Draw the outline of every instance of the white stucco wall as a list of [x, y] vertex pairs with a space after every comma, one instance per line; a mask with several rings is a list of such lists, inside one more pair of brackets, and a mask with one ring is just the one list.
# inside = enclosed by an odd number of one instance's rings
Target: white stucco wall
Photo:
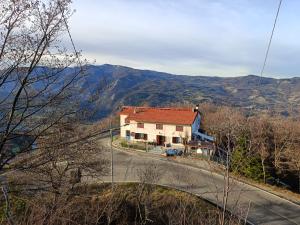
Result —
[[129, 130], [129, 126], [125, 126], [124, 128], [125, 122], [125, 117], [126, 119], [127, 115], [120, 115], [120, 128], [121, 126], [120, 132], [120, 136], [122, 137], [126, 137], [126, 130]]
[[[121, 131], [120, 133], [121, 137], [125, 138], [126, 136], [126, 130], [130, 130], [130, 132], [141, 133], [147, 134], [148, 136], [148, 142], [156, 142], [157, 135], [161, 135], [166, 137], [165, 143], [169, 143], [173, 145], [182, 145], [180, 144], [176, 144], [172, 143], [172, 137], [179, 137], [183, 138], [187, 137], [189, 141], [191, 139], [192, 131], [192, 126], [188, 125], [183, 125], [183, 131], [176, 131], [176, 125], [167, 124], [163, 124], [163, 128], [162, 130], [156, 129], [156, 124], [152, 123], [144, 123], [144, 128], [138, 128], [137, 126], [137, 122], [132, 120], [130, 121], [130, 125], [124, 127], [126, 115], [120, 115], [120, 121]], [[134, 141], [133, 136], [129, 138]], [[138, 141], [144, 141], [139, 139]]]
[[144, 133], [148, 134], [148, 141], [155, 142], [156, 142], [157, 135], [161, 135], [166, 137], [165, 143], [171, 143], [172, 141], [172, 137], [191, 137], [191, 126], [183, 126], [183, 130], [182, 132], [178, 131], [176, 131], [176, 125], [169, 125], [163, 124], [163, 128], [162, 130], [156, 129], [156, 124], [148, 123], [144, 123], [144, 128], [137, 128], [137, 125], [135, 121], [132, 121], [132, 123], [130, 126], [130, 130], [131, 132], [140, 133]]

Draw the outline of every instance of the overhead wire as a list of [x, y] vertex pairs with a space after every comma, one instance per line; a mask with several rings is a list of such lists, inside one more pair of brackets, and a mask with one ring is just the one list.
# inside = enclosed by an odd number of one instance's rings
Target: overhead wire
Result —
[[265, 69], [269, 53], [271, 45], [273, 38], [274, 33], [276, 26], [279, 14], [281, 8], [282, 0], [279, 0], [279, 3], [275, 18], [271, 34], [269, 40], [267, 48], [264, 59], [263, 65], [261, 69], [260, 76], [261, 77], [262, 77]]
[[[259, 81], [258, 86], [258, 90], [260, 94], [261, 88], [262, 80], [264, 72], [266, 67], [269, 54], [273, 38], [274, 34], [278, 19], [282, 3], [283, 0], [279, 0], [279, 3], [277, 8], [276, 15], [274, 20], [272, 29], [271, 34], [269, 38], [269, 39], [267, 47], [265, 54], [264, 59], [260, 73]], [[250, 115], [252, 115], [253, 111], [253, 106], [255, 107], [255, 98], [253, 98], [253, 105], [251, 108], [251, 112]]]
[[73, 39], [71, 34], [69, 26], [67, 22], [67, 20], [64, 14], [64, 10], [62, 8], [60, 0], [58, 0], [58, 5], [62, 15], [62, 18], [65, 24], [65, 26], [67, 30], [68, 35], [73, 49], [79, 65], [82, 72], [82, 64], [77, 50]]

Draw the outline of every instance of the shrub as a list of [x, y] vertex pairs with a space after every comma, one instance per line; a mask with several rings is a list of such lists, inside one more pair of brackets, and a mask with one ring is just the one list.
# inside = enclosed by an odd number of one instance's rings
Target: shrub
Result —
[[231, 157], [231, 162], [230, 167], [231, 171], [242, 175], [249, 178], [253, 179], [257, 181], [262, 181], [263, 179], [263, 170], [260, 158], [257, 154], [249, 152], [248, 150], [249, 148], [248, 144], [247, 137], [244, 136], [238, 139], [237, 146], [234, 150]]

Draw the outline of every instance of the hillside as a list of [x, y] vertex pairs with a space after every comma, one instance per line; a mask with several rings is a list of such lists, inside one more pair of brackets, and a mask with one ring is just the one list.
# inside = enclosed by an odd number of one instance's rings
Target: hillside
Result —
[[127, 67], [104, 64], [100, 66], [88, 66], [87, 71], [88, 75], [83, 86], [87, 92], [86, 98], [82, 105], [95, 112], [94, 119], [105, 116], [112, 111], [116, 111], [121, 105], [139, 105], [146, 104], [152, 106], [163, 106], [171, 104], [191, 103], [194, 104], [208, 101], [218, 104], [249, 108], [254, 107], [260, 110], [271, 110], [285, 115], [296, 114], [300, 108], [300, 78], [283, 79], [261, 78], [257, 76], [251, 75], [240, 77], [225, 78], [219, 77], [195, 76], [173, 75], [154, 71], [133, 69]]

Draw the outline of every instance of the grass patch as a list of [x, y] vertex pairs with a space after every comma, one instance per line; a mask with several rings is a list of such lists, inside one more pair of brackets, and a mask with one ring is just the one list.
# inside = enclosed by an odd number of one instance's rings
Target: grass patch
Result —
[[121, 146], [125, 148], [130, 148], [140, 150], [146, 151], [147, 150], [146, 145], [145, 143], [131, 143], [124, 140], [123, 139], [120, 143]]

